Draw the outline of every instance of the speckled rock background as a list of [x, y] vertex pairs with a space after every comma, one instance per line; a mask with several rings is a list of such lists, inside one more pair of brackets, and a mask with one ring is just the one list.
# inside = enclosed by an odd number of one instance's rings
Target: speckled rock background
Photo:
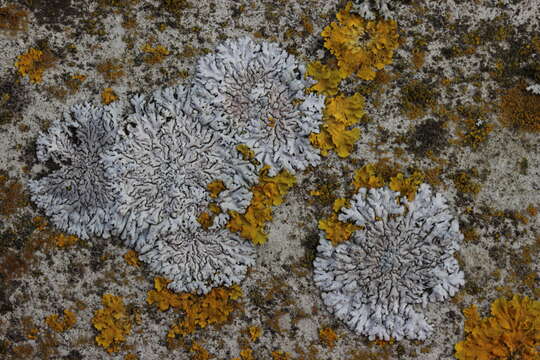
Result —
[[[540, 145], [537, 134], [503, 125], [501, 99], [508, 89], [540, 80], [540, 5], [537, 0], [415, 1], [393, 1], [401, 42], [393, 61], [374, 81], [347, 80], [342, 88], [345, 93], [361, 92], [366, 98], [366, 116], [360, 125], [363, 134], [350, 158], [342, 159], [331, 154], [320, 167], [303, 172], [281, 206], [274, 208], [274, 219], [268, 226], [269, 241], [258, 248], [259, 258], [241, 286], [244, 294], [229, 322], [219, 327], [209, 326], [184, 339], [184, 343], [198, 342], [218, 359], [234, 359], [247, 344], [257, 360], [272, 359], [272, 351], [282, 350], [292, 359], [454, 359], [454, 345], [464, 337], [462, 310], [474, 302], [485, 315], [493, 299], [515, 293], [538, 299], [540, 232], [536, 209], [540, 204]], [[128, 250], [117, 240], [92, 239], [63, 249], [47, 242], [35, 217], [43, 214], [28, 199], [24, 183], [51, 170], [35, 161], [35, 137], [73, 104], [86, 101], [101, 103], [103, 90], [111, 88], [121, 101], [159, 87], [189, 82], [198, 56], [212, 51], [221, 40], [244, 35], [274, 41], [306, 63], [328, 57], [320, 34], [346, 2], [321, 0], [188, 0], [25, 0], [1, 1], [0, 8], [13, 4], [25, 13], [17, 29], [0, 28], [0, 315], [0, 359], [109, 359], [196, 359], [180, 341], [172, 342], [166, 339], [168, 329], [181, 315], [171, 310], [165, 313], [146, 303], [147, 292], [153, 288], [154, 275], [144, 268], [128, 265], [122, 256]], [[325, 188], [330, 197], [351, 193], [353, 171], [366, 163], [386, 160], [406, 174], [418, 169], [430, 175], [428, 181], [448, 198], [457, 215], [466, 238], [457, 257], [465, 273], [466, 285], [451, 301], [429, 305], [425, 313], [436, 331], [427, 341], [372, 342], [354, 334], [328, 313], [312, 280], [312, 261], [318, 238], [317, 221], [331, 212], [331, 201], [310, 191]], [[132, 333], [119, 353], [109, 354], [95, 343], [91, 320], [105, 292], [122, 296], [131, 314], [137, 314]], [[51, 60], [39, 84], [19, 75], [14, 62], [30, 48], [43, 50]], [[77, 314], [76, 326], [60, 334], [49, 329], [44, 318], [68, 308]], [[484, 142], [465, 137], [471, 118], [494, 126]], [[319, 340], [319, 329], [330, 327], [340, 336], [332, 349]], [[245, 330], [252, 325], [262, 328], [262, 336], [250, 343]], [[143, 51], [146, 45], [168, 49], [168, 55]]]

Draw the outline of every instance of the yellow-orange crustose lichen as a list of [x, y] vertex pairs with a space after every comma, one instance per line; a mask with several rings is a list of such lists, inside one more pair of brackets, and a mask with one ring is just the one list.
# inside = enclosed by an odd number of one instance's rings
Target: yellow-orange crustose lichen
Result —
[[361, 228], [353, 224], [347, 222], [343, 222], [338, 219], [338, 214], [343, 206], [348, 206], [348, 200], [341, 198], [335, 200], [333, 207], [333, 212], [330, 217], [319, 220], [318, 225], [319, 229], [324, 230], [326, 239], [330, 240], [333, 245], [336, 246], [343, 242], [347, 241], [350, 237], [354, 231], [355, 231]]
[[267, 235], [264, 231], [265, 224], [272, 219], [272, 206], [280, 205], [283, 201], [284, 196], [293, 185], [295, 184], [296, 180], [294, 176], [284, 170], [274, 177], [267, 176], [269, 167], [265, 166], [261, 171], [259, 178], [259, 183], [252, 187], [253, 196], [250, 204], [244, 214], [233, 211], [229, 212], [231, 218], [227, 224], [227, 228], [231, 231], [238, 233], [242, 237], [251, 241], [255, 244], [261, 244], [265, 243], [267, 239]]
[[77, 322], [75, 314], [71, 311], [66, 308], [63, 312], [64, 314], [63, 319], [59, 320], [59, 314], [53, 314], [45, 318], [45, 321], [49, 327], [53, 330], [57, 332], [63, 332], [73, 327]]
[[313, 133], [309, 136], [312, 145], [320, 149], [323, 156], [327, 156], [330, 150], [334, 150], [339, 157], [346, 157], [350, 155], [354, 145], [360, 136], [360, 128], [350, 128], [357, 124], [364, 115], [364, 98], [358, 92], [349, 97], [341, 95], [335, 97], [327, 98], [325, 102], [325, 107], [323, 113], [323, 123], [319, 133]]
[[456, 344], [456, 358], [460, 360], [490, 360], [507, 359], [536, 360], [540, 358], [540, 354], [538, 350], [540, 346], [540, 301], [531, 300], [526, 296], [514, 295], [511, 301], [501, 297], [491, 304], [491, 317], [481, 318], [475, 305], [465, 309], [464, 314], [466, 318], [465, 327], [466, 339]]
[[154, 47], [153, 47], [148, 43], [141, 48], [142, 51], [146, 53], [146, 55], [144, 59], [145, 62], [149, 64], [154, 64], [162, 62], [164, 58], [170, 54], [170, 51], [162, 45], [158, 45]]
[[79, 240], [80, 239], [76, 236], [72, 235], [68, 235], [61, 233], [55, 235], [52, 239], [57, 247], [64, 248], [72, 246], [76, 244]]
[[339, 69], [334, 68], [331, 66], [320, 63], [318, 60], [307, 65], [306, 75], [314, 79], [317, 83], [310, 87], [309, 90], [328, 96], [333, 96], [337, 94], [339, 89], [339, 86], [342, 80], [347, 77], [346, 73]]
[[135, 267], [140, 267], [141, 262], [136, 251], [129, 249], [123, 256], [123, 257], [127, 264], [128, 264]]
[[326, 346], [332, 349], [335, 345], [336, 340], [337, 342], [338, 337], [334, 330], [330, 327], [326, 327], [324, 328], [319, 329], [319, 337], [322, 343]]
[[115, 93], [112, 88], [109, 87], [104, 89], [101, 95], [102, 99], [102, 103], [107, 105], [117, 100], [119, 98], [118, 97]]
[[364, 19], [358, 15], [350, 13], [352, 2], [350, 2], [336, 16], [339, 22], [333, 22], [323, 30], [321, 34], [325, 40], [324, 45], [337, 59], [339, 69], [348, 76], [353, 73], [358, 77], [365, 80], [371, 80], [375, 78], [376, 71], [391, 63], [394, 51], [398, 46], [397, 22], [390, 20], [380, 20], [374, 21]]
[[500, 101], [500, 121], [505, 126], [531, 132], [540, 132], [540, 95], [534, 94], [526, 90], [526, 85], [522, 83], [506, 91]]
[[167, 284], [171, 281], [161, 277], [156, 277], [154, 281], [154, 290], [148, 291], [147, 304], [155, 304], [161, 311], [165, 311], [171, 308], [179, 309], [183, 312], [184, 316], [182, 320], [170, 329], [167, 336], [172, 339], [177, 335], [183, 336], [191, 334], [198, 328], [203, 328], [208, 325], [225, 323], [235, 307], [234, 299], [235, 301], [243, 294], [238, 284], [230, 287], [220, 287], [212, 289], [208, 294], [200, 296], [189, 293], [174, 293], [167, 288]]
[[38, 49], [31, 48], [25, 53], [19, 55], [15, 65], [18, 71], [21, 76], [28, 76], [30, 82], [35, 83], [39, 83], [42, 81], [42, 77], [44, 70], [52, 66], [53, 58], [49, 55]]
[[110, 353], [119, 351], [122, 343], [126, 341], [126, 336], [131, 333], [132, 325], [126, 308], [121, 297], [110, 294], [103, 294], [102, 301], [104, 308], [96, 311], [92, 321], [93, 326], [100, 332], [95, 338], [97, 344], [101, 346]]

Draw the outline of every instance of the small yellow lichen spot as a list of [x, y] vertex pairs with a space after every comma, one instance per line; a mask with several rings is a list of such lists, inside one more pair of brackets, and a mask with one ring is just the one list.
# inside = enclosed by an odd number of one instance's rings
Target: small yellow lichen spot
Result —
[[73, 75], [72, 74], [71, 79], [76, 80], [78, 80], [82, 82], [86, 80], [87, 76], [85, 75], [79, 74], [75, 74], [77, 75]]
[[34, 48], [30, 48], [26, 53], [19, 55], [15, 65], [18, 71], [21, 76], [28, 76], [30, 82], [35, 83], [39, 83], [42, 81], [42, 77], [44, 70], [52, 65], [52, 58], [45, 55], [43, 51]]
[[295, 177], [284, 170], [274, 177], [268, 177], [269, 166], [265, 166], [261, 171], [259, 178], [259, 183], [252, 187], [253, 197], [245, 213], [241, 214], [235, 211], [228, 211], [231, 218], [227, 224], [227, 228], [231, 231], [239, 233], [241, 237], [250, 240], [255, 244], [262, 244], [267, 241], [267, 236], [264, 232], [264, 228], [267, 222], [272, 219], [272, 206], [276, 206], [282, 203], [284, 196], [296, 181]]
[[377, 173], [375, 165], [371, 164], [368, 164], [355, 171], [353, 181], [353, 185], [356, 192], [361, 188], [378, 188], [384, 186], [384, 180], [382, 176]]
[[239, 151], [242, 155], [243, 159], [247, 161], [251, 161], [255, 159], [255, 155], [254, 151], [250, 149], [247, 145], [243, 144], [240, 144], [236, 146], [237, 151]]
[[117, 100], [119, 98], [118, 97], [110, 87], [104, 89], [101, 95], [102, 99], [102, 103], [107, 105]]
[[338, 69], [336, 69], [324, 64], [322, 64], [318, 61], [308, 63], [306, 71], [306, 75], [314, 79], [317, 83], [309, 88], [309, 91], [317, 92], [318, 93], [329, 96], [333, 96], [337, 94], [340, 83], [344, 78], [348, 75]]
[[254, 342], [262, 335], [262, 330], [260, 327], [256, 326], [252, 326], [248, 328], [248, 330], [250, 338], [251, 341]]
[[145, 56], [144, 61], [149, 64], [154, 64], [162, 62], [165, 57], [169, 55], [170, 55], [170, 51], [162, 45], [158, 45], [154, 47], [153, 47], [148, 43], [141, 48], [143, 52], [147, 53], [147, 56]]
[[100, 332], [95, 338], [97, 344], [102, 347], [110, 353], [119, 351], [121, 343], [126, 342], [126, 336], [130, 334], [132, 326], [125, 306], [121, 297], [110, 294], [103, 294], [102, 301], [104, 308], [96, 311], [92, 321], [93, 326]]
[[391, 63], [394, 51], [398, 46], [397, 22], [390, 20], [381, 20], [373, 21], [364, 19], [358, 15], [350, 13], [353, 2], [349, 2], [337, 15], [338, 22], [333, 22], [328, 26], [324, 28], [321, 34], [324, 39], [324, 46], [337, 58], [340, 71], [347, 75], [354, 74], [358, 77], [365, 80], [373, 80], [378, 70]]
[[205, 348], [198, 344], [199, 343], [194, 342], [190, 348], [190, 352], [194, 353], [194, 355], [191, 360], [208, 360], [214, 357], [205, 349]]
[[240, 354], [241, 360], [254, 360], [253, 353], [252, 349], [248, 348], [247, 348], [240, 350]]
[[207, 212], [202, 212], [197, 218], [197, 220], [201, 225], [203, 229], [208, 230], [213, 224], [213, 217]]
[[139, 359], [138, 356], [132, 353], [129, 353], [124, 356], [124, 360], [137, 360]]
[[140, 260], [136, 251], [132, 250], [128, 250], [123, 256], [124, 260], [130, 265], [135, 267], [139, 267], [141, 263], [140, 264]]
[[221, 192], [226, 189], [226, 187], [222, 180], [214, 180], [207, 185], [207, 188], [210, 192], [210, 197], [214, 199], [218, 197]]
[[322, 343], [326, 346], [332, 349], [335, 345], [336, 340], [337, 341], [338, 337], [334, 330], [329, 327], [325, 327], [327, 328], [323, 328], [319, 329], [319, 337]]
[[321, 220], [319, 220], [318, 227], [325, 232], [325, 237], [335, 246], [348, 240], [353, 233], [361, 228], [353, 224], [343, 222], [339, 220], [337, 214], [333, 214], [329, 217]]
[[275, 350], [277, 351], [273, 351], [271, 354], [273, 360], [291, 360], [291, 357], [289, 353], [281, 351], [282, 350]]
[[464, 314], [466, 318], [464, 330], [467, 335], [465, 340], [457, 343], [455, 347], [456, 352], [455, 356], [459, 360], [482, 360], [511, 359], [536, 360], [540, 357], [539, 349], [540, 345], [540, 301], [533, 300], [525, 296], [514, 295], [511, 301], [501, 297], [491, 304], [491, 317], [481, 318], [475, 305], [465, 309]]
[[63, 248], [72, 246], [76, 244], [79, 240], [80, 239], [76, 236], [72, 235], [68, 235], [61, 233], [53, 237], [54, 242], [57, 247]]
[[414, 172], [411, 176], [407, 177], [400, 173], [390, 179], [389, 188], [394, 191], [399, 192], [402, 196], [406, 196], [409, 201], [413, 201], [416, 195], [417, 190], [421, 183], [423, 182], [424, 178], [423, 174], [420, 172]]
[[76, 323], [76, 318], [75, 314], [71, 311], [65, 308], [63, 319], [59, 321], [59, 317], [57, 314], [53, 314], [45, 318], [45, 321], [49, 327], [53, 330], [57, 332], [63, 332], [73, 327]]

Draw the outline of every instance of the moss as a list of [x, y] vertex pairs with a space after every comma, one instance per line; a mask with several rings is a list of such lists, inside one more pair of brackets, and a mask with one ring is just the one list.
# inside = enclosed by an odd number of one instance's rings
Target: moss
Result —
[[521, 83], [506, 91], [500, 100], [499, 106], [500, 110], [500, 115], [499, 120], [504, 126], [523, 131], [532, 132], [540, 132], [540, 96], [527, 91], [525, 83]]
[[415, 119], [424, 116], [429, 109], [436, 106], [439, 94], [434, 88], [433, 84], [431, 84], [418, 80], [413, 80], [401, 88], [401, 104], [404, 114], [411, 119]]

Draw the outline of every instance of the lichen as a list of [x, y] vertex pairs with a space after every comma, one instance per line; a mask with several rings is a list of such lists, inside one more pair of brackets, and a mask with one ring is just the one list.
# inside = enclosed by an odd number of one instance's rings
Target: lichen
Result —
[[386, 19], [390, 19], [394, 17], [389, 7], [390, 0], [353, 0], [353, 10], [357, 12], [364, 18], [372, 20], [376, 18], [376, 10], [378, 14]]
[[101, 94], [102, 103], [106, 105], [107, 105], [119, 99], [118, 98], [118, 97], [111, 87], [107, 87], [109, 88], [105, 88]]
[[128, 264], [135, 267], [140, 267], [140, 260], [137, 252], [131, 249], [130, 248], [123, 256], [123, 257], [127, 264]]
[[75, 313], [68, 309], [64, 309], [63, 313], [64, 313], [63, 319], [59, 321], [59, 314], [54, 314], [50, 315], [45, 318], [45, 321], [49, 327], [53, 330], [57, 332], [64, 332], [73, 327], [77, 322]]
[[397, 22], [390, 20], [367, 20], [355, 14], [351, 14], [352, 2], [348, 2], [346, 6], [336, 16], [339, 21], [330, 23], [321, 33], [324, 39], [324, 45], [337, 59], [339, 69], [348, 76], [353, 73], [362, 80], [373, 80], [378, 70], [391, 63], [394, 51], [398, 46]]
[[[131, 101], [135, 111], [128, 118], [129, 124], [121, 135], [120, 141], [103, 156], [110, 182], [119, 195], [113, 220], [114, 228], [127, 245], [138, 251], [145, 246], [170, 246], [165, 242], [153, 244], [160, 234], [166, 236], [169, 241], [185, 241], [184, 231], [202, 236], [197, 218], [215, 201], [223, 211], [213, 218], [211, 229], [217, 229], [226, 223], [229, 210], [242, 211], [247, 207], [251, 198], [249, 186], [257, 181], [253, 165], [236, 154], [222, 147], [218, 135], [198, 122], [192, 107], [190, 91], [181, 86], [154, 91], [150, 96], [134, 96]], [[214, 193], [207, 187], [216, 180], [221, 180], [226, 189], [219, 192], [216, 198], [211, 197]], [[201, 238], [197, 241], [207, 241]]]
[[13, 33], [27, 29], [27, 12], [13, 4], [10, 4], [5, 7], [0, 8], [0, 31], [7, 31]]
[[538, 350], [540, 346], [540, 301], [530, 299], [526, 296], [514, 295], [511, 300], [499, 298], [494, 301], [491, 306], [491, 317], [481, 318], [474, 304], [464, 310], [466, 339], [455, 344], [456, 358], [460, 360], [481, 360], [514, 359], [532, 360], [537, 359], [540, 355]]
[[508, 89], [501, 97], [499, 105], [500, 109], [500, 113], [499, 120], [504, 126], [509, 127], [523, 131], [532, 132], [540, 132], [540, 95], [528, 92], [525, 87], [525, 84], [521, 83], [512, 88]]
[[319, 331], [319, 338], [323, 344], [327, 347], [331, 349], [334, 348], [335, 344], [338, 339], [338, 337], [334, 330], [330, 327], [326, 327], [324, 328], [320, 328]]
[[27, 75], [31, 83], [41, 83], [43, 74], [46, 69], [52, 66], [54, 59], [50, 54], [41, 50], [33, 48], [31, 48], [25, 53], [19, 55], [15, 65], [19, 73], [23, 77]]
[[320, 149], [323, 156], [328, 156], [329, 150], [333, 150], [342, 158], [350, 155], [354, 145], [360, 136], [360, 129], [352, 126], [357, 124], [364, 115], [364, 97], [358, 93], [348, 97], [341, 95], [335, 97], [327, 98], [325, 103], [323, 123], [320, 132], [311, 134], [309, 138], [312, 144], [316, 147]]
[[32, 180], [28, 183], [32, 200], [45, 211], [55, 225], [62, 230], [86, 239], [92, 234], [105, 237], [110, 236], [110, 221], [113, 205], [116, 199], [116, 192], [106, 178], [106, 167], [102, 161], [102, 155], [116, 143], [118, 123], [122, 115], [121, 109], [117, 106], [96, 107], [86, 103], [81, 105], [76, 105], [64, 114], [64, 121], [56, 120], [46, 133], [40, 135], [37, 141], [37, 158], [42, 164], [51, 161], [61, 168], [38, 180]]
[[415, 311], [414, 305], [421, 304], [424, 308], [429, 301], [441, 301], [455, 294], [460, 285], [464, 284], [463, 275], [453, 254], [457, 250], [463, 237], [459, 231], [459, 225], [441, 194], [433, 195], [429, 186], [422, 183], [413, 202], [404, 197], [400, 198], [398, 193], [386, 188], [369, 189], [361, 188], [351, 201], [351, 206], [342, 209], [338, 219], [344, 222], [348, 221], [361, 228], [354, 232], [350, 240], [333, 247], [322, 232], [317, 256], [314, 262], [314, 281], [321, 290], [323, 301], [339, 320], [345, 321], [348, 327], [356, 333], [367, 335], [370, 340], [377, 338], [388, 340], [392, 337], [398, 340], [404, 337], [412, 339], [424, 339], [432, 332], [432, 327], [426, 321], [422, 313]]
[[314, 79], [317, 82], [309, 88], [310, 91], [329, 96], [334, 96], [338, 93], [340, 82], [347, 76], [341, 70], [322, 63], [317, 61], [308, 64], [306, 72], [306, 75]]
[[268, 176], [269, 170], [267, 166], [261, 170], [259, 183], [253, 186], [251, 189], [253, 196], [247, 209], [243, 214], [236, 211], [230, 211], [231, 218], [227, 224], [227, 227], [230, 231], [238, 233], [242, 238], [250, 240], [253, 244], [260, 245], [265, 243], [267, 239], [267, 235], [264, 231], [265, 226], [272, 218], [272, 206], [276, 206], [282, 203], [284, 196], [296, 181], [295, 177], [286, 171], [282, 171], [276, 176]]
[[16, 213], [20, 209], [28, 205], [28, 199], [26, 194], [24, 193], [22, 184], [16, 181], [5, 176], [0, 174], [0, 216], [8, 217]]
[[95, 338], [97, 344], [105, 349], [109, 353], [118, 352], [122, 343], [126, 341], [126, 336], [131, 335], [132, 324], [128, 313], [123, 301], [122, 297], [109, 294], [104, 294], [102, 297], [103, 308], [96, 311], [92, 320], [92, 325], [100, 332]]
[[218, 46], [215, 52], [200, 58], [197, 65], [195, 80], [196, 86], [194, 90], [199, 96], [198, 108], [204, 115], [202, 119], [203, 123], [221, 134], [223, 141], [230, 146], [245, 144], [254, 152], [256, 158], [260, 163], [270, 166], [269, 172], [272, 177], [284, 169], [293, 174], [297, 171], [305, 169], [309, 165], [317, 165], [320, 160], [319, 151], [311, 145], [308, 138], [309, 134], [318, 132], [322, 120], [323, 96], [314, 94], [305, 94], [304, 90], [312, 84], [305, 76], [304, 66], [276, 44], [268, 42], [256, 42], [246, 37], [228, 40]]
[[157, 45], [153, 47], [147, 42], [141, 49], [145, 54], [144, 61], [149, 64], [156, 64], [162, 62], [166, 56], [170, 55], [170, 51], [162, 45]]

